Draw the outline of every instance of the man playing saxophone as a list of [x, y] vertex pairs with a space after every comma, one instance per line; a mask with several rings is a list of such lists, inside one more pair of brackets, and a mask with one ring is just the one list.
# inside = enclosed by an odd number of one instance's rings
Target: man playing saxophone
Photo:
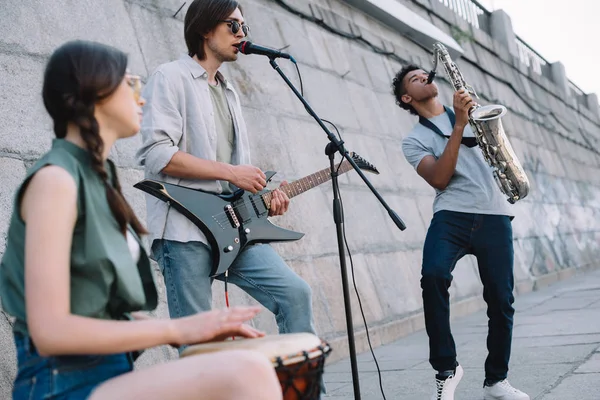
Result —
[[393, 89], [397, 105], [420, 118], [402, 144], [404, 156], [422, 178], [435, 189], [436, 195], [433, 204], [433, 216], [424, 242], [421, 283], [426, 330], [429, 338], [430, 357], [429, 362], [437, 373], [433, 400], [453, 400], [455, 390], [464, 372], [458, 362], [450, 325], [449, 290], [453, 277], [452, 272], [458, 260], [467, 254], [475, 255], [483, 287], [483, 295], [488, 307], [489, 324], [487, 342], [488, 354], [485, 364], [484, 400], [530, 400], [528, 395], [512, 387], [506, 379], [511, 349], [514, 308], [513, 285], [513, 244], [510, 207], [494, 179], [492, 169], [485, 160], [469, 124], [469, 109], [475, 105], [468, 92], [461, 90], [454, 92], [453, 107], [444, 106], [438, 98], [438, 86], [428, 82], [428, 73], [414, 65], [408, 65], [398, 72], [393, 81]]

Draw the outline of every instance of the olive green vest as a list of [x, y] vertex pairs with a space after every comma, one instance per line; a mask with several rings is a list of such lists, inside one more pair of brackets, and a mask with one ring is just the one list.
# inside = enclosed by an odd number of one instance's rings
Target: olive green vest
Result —
[[[72, 175], [76, 183], [78, 191], [78, 212], [73, 234], [70, 258], [70, 305], [72, 314], [102, 319], [122, 319], [127, 317], [127, 313], [139, 310], [153, 310], [157, 305], [157, 293], [149, 259], [138, 236], [129, 228], [140, 245], [140, 257], [136, 265], [133, 259], [126, 240], [113, 216], [106, 198], [104, 182], [92, 168], [91, 159], [87, 151], [64, 139], [55, 139], [50, 150], [29, 170], [23, 183], [15, 195], [5, 251], [0, 266], [0, 293], [3, 309], [17, 319], [13, 330], [27, 334], [24, 281], [25, 241], [25, 224], [20, 215], [20, 203], [23, 191], [32, 176], [41, 168], [48, 165], [60, 166]], [[114, 164], [108, 160], [105, 166], [109, 174], [110, 183], [115, 172]]]

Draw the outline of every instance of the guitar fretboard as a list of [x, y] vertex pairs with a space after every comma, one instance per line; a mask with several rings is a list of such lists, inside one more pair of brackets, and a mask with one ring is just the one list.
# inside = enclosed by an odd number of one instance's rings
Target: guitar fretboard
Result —
[[[290, 198], [291, 198], [311, 189], [327, 181], [331, 180], [330, 168], [326, 168], [317, 172], [297, 180], [284, 186], [278, 187]], [[337, 169], [340, 164], [335, 165], [339, 175], [352, 170], [353, 169], [352, 165], [344, 158], [341, 163], [341, 167]], [[272, 195], [272, 191], [262, 194], [262, 198], [268, 209], [270, 206]]]

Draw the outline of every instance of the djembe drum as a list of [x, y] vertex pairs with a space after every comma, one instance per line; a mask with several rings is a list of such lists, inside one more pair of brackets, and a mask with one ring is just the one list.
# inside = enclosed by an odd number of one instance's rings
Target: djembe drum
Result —
[[189, 346], [181, 352], [181, 357], [203, 354], [220, 351], [235, 350], [241, 349], [258, 351], [268, 357], [272, 363], [281, 385], [284, 400], [314, 400], [319, 398], [321, 388], [320, 384], [324, 369], [325, 360], [331, 351], [329, 344], [311, 333], [295, 333], [268, 336], [254, 339], [240, 339], [194, 345]]

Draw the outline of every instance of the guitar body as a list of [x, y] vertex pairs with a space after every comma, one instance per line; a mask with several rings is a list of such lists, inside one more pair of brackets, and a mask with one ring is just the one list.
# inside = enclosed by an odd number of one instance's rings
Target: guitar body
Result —
[[[153, 180], [143, 180], [133, 186], [167, 203], [194, 223], [205, 235], [212, 249], [213, 263], [210, 276], [214, 277], [225, 273], [240, 253], [246, 246], [256, 243], [283, 242], [300, 240], [305, 234], [277, 227], [268, 220], [268, 205], [271, 201], [272, 195], [271, 190], [264, 190], [255, 194], [240, 189], [231, 195], [217, 195], [213, 193]], [[328, 181], [331, 177], [330, 168], [326, 168], [279, 188], [290, 198]], [[355, 153], [349, 153], [352, 161], [358, 168], [379, 175], [378, 169]], [[337, 173], [341, 174], [352, 170], [352, 164], [343, 159], [336, 169]], [[276, 172], [264, 172], [268, 183]]]
[[[143, 180], [133, 186], [166, 202], [172, 207], [192, 221], [205, 235], [212, 249], [213, 263], [210, 276], [214, 277], [224, 273], [230, 266], [245, 247], [251, 244], [260, 243], [293, 241], [301, 239], [305, 234], [278, 227], [268, 220], [268, 209], [261, 197], [267, 190], [254, 194], [241, 189], [230, 195], [218, 195], [197, 189], [193, 189], [173, 184], [151, 180]], [[266, 172], [269, 181], [275, 173]]]

